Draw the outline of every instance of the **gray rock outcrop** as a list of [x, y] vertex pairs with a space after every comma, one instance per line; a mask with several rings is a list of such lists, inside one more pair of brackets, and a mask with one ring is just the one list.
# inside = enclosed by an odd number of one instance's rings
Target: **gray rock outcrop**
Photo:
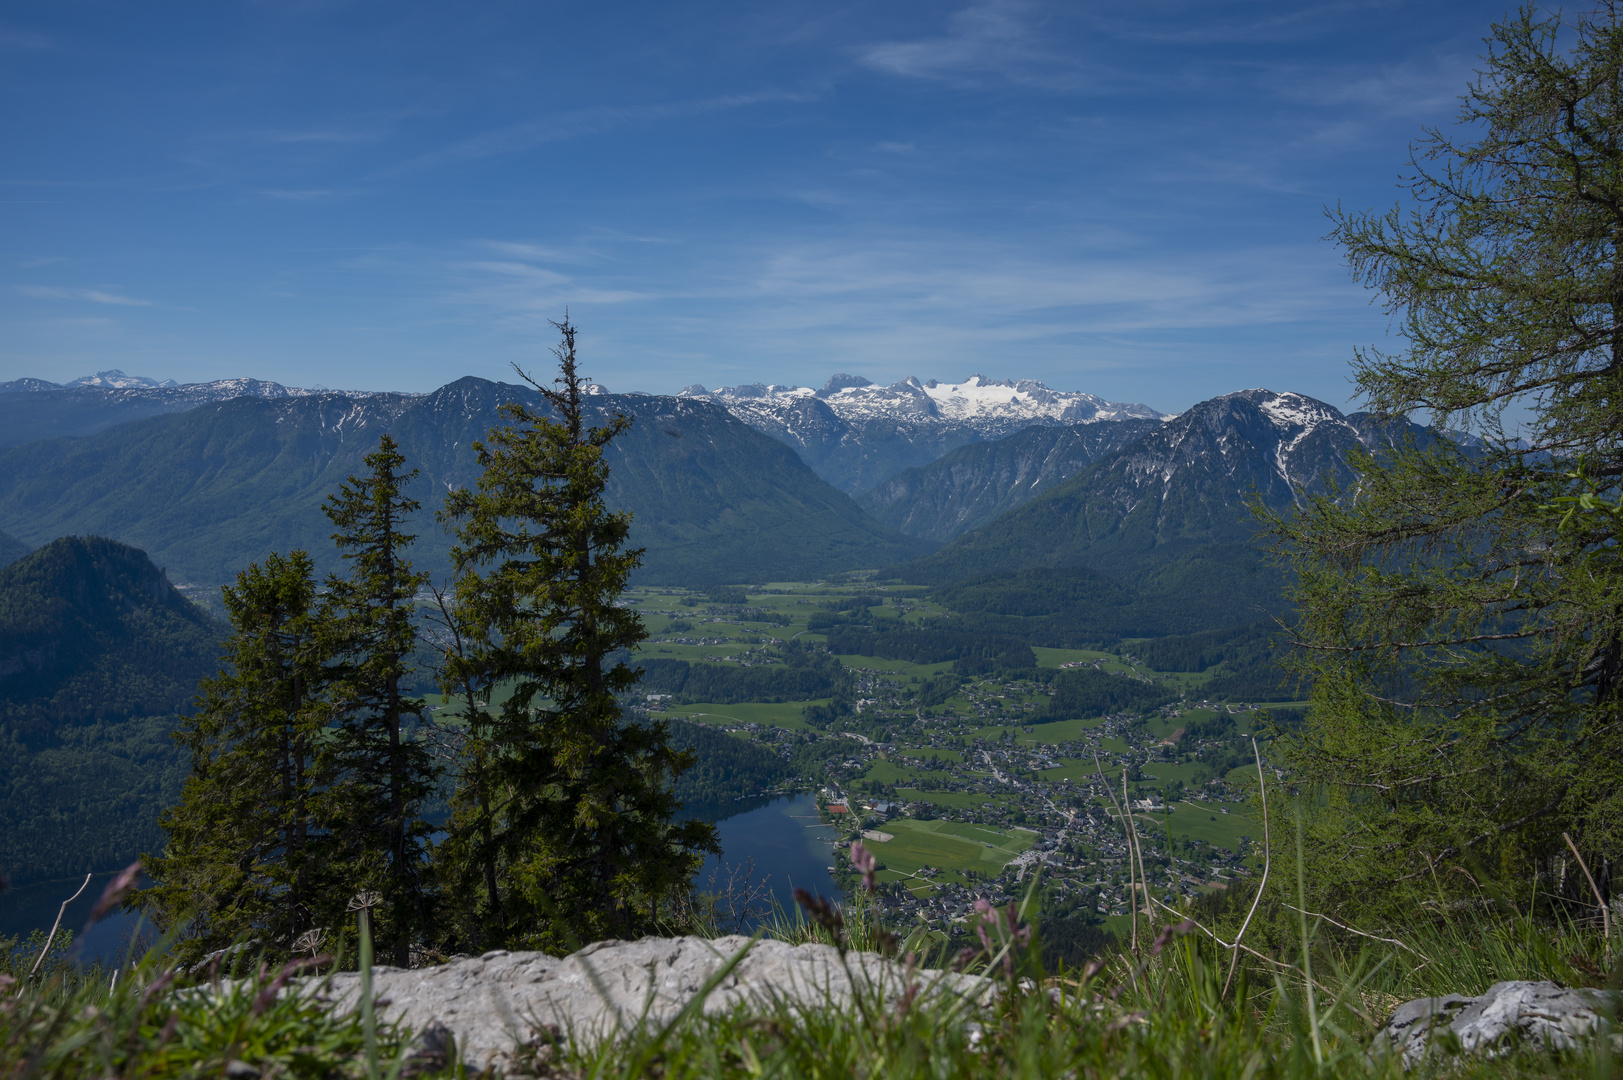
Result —
[[1432, 1041], [1446, 1032], [1453, 1036], [1462, 1052], [1492, 1055], [1513, 1044], [1542, 1048], [1573, 1049], [1597, 1030], [1601, 1016], [1612, 1016], [1616, 1004], [1608, 993], [1596, 990], [1567, 988], [1548, 981], [1514, 981], [1495, 983], [1479, 998], [1456, 995], [1420, 999], [1400, 1005], [1376, 1040], [1377, 1046], [1389, 1045], [1401, 1053], [1406, 1068], [1423, 1059]]
[[[419, 1032], [441, 1025], [455, 1036], [457, 1054], [474, 1070], [503, 1064], [521, 1048], [560, 1037], [590, 1043], [642, 1025], [663, 1025], [678, 1015], [717, 971], [749, 942], [737, 935], [711, 940], [691, 937], [598, 942], [562, 959], [535, 952], [496, 952], [423, 969], [373, 968], [373, 997], [380, 1016]], [[915, 982], [920, 997], [953, 995], [988, 1004], [996, 992], [995, 984], [981, 977], [929, 969], [910, 974], [899, 964], [873, 953], [847, 952], [843, 964], [835, 948], [814, 944], [795, 946], [763, 939], [713, 988], [701, 1006], [706, 1014], [742, 1009], [802, 1008], [850, 1003], [855, 980], [857, 991], [890, 1005]], [[328, 991], [339, 1008], [356, 1008], [361, 993], [358, 973], [333, 975]]]

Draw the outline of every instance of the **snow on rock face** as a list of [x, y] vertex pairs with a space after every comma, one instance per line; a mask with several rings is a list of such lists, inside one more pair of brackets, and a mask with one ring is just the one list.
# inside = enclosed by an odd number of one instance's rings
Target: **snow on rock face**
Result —
[[1263, 395], [1255, 400], [1258, 408], [1278, 425], [1286, 427], [1300, 427], [1310, 430], [1325, 422], [1344, 422], [1339, 412], [1322, 402], [1294, 393], [1275, 393], [1261, 389], [1243, 392], [1248, 395]]
[[806, 387], [756, 383], [708, 391], [698, 384], [681, 391], [681, 396], [708, 396], [735, 412], [746, 403], [753, 406], [779, 406], [800, 399], [819, 397], [841, 419], [851, 423], [881, 418], [932, 419], [945, 423], [982, 421], [1002, 426], [1012, 421], [1017, 425], [1033, 422], [1073, 423], [1132, 418], [1170, 419], [1145, 405], [1111, 402], [1086, 392], [1056, 391], [1035, 380], [992, 380], [976, 373], [960, 383], [924, 382], [913, 376], [888, 386], [877, 386], [858, 376], [839, 374], [818, 392]]
[[84, 386], [117, 389], [146, 388], [169, 388], [180, 385], [173, 380], [160, 381], [144, 376], [131, 376], [118, 369], [111, 369], [75, 379], [63, 385], [71, 387]]

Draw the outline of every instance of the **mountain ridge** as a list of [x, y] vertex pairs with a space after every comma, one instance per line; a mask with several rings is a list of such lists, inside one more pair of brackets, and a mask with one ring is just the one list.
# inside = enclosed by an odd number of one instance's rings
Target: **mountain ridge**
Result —
[[[110, 534], [142, 547], [192, 582], [221, 583], [269, 551], [306, 546], [325, 570], [333, 558], [321, 502], [388, 430], [422, 476], [410, 490], [423, 504], [416, 558], [425, 569], [443, 571], [450, 540], [430, 518], [448, 485], [472, 484], [479, 473], [471, 446], [496, 422], [499, 404], [516, 399], [540, 407], [535, 390], [466, 377], [427, 395], [331, 393], [269, 399], [241, 398], [117, 425], [88, 438], [49, 440], [0, 451], [0, 525], [27, 543], [77, 531]], [[791, 449], [749, 428], [713, 402], [649, 396], [596, 394], [588, 400], [599, 415], [623, 410], [637, 422], [610, 447], [609, 504], [634, 510], [632, 544], [649, 548], [641, 580], [734, 581], [804, 570], [815, 576], [895, 562], [930, 550], [930, 542], [898, 535], [870, 520], [850, 498], [818, 479]]]
[[[0, 384], [0, 449], [48, 438], [91, 436], [114, 425], [158, 415], [188, 411], [201, 406], [245, 397], [270, 400], [333, 394], [362, 399], [393, 393], [376, 391], [332, 391], [291, 387], [265, 380], [237, 378], [187, 384], [162, 383], [132, 377], [100, 383], [81, 381], [60, 386], [30, 377]], [[115, 370], [101, 375], [123, 375]], [[130, 385], [113, 385], [122, 380]]]
[[[1280, 508], [1294, 501], [1293, 482], [1317, 491], [1327, 475], [1343, 480], [1349, 476], [1345, 456], [1356, 444], [1372, 448], [1396, 435], [1391, 423], [1378, 423], [1365, 414], [1344, 415], [1334, 407], [1301, 394], [1252, 389], [1203, 401], [1127, 446], [1097, 460], [1076, 475], [982, 527], [962, 535], [940, 551], [896, 569], [905, 580], [941, 585], [981, 575], [1066, 566], [1086, 567], [1114, 574], [1140, 574], [1204, 550], [1239, 555], [1255, 570], [1262, 562], [1254, 543], [1257, 526], [1244, 505], [1254, 491], [1267, 507]], [[1427, 431], [1404, 420], [1408, 433]]]
[[1035, 425], [998, 439], [965, 444], [924, 466], [907, 469], [858, 497], [858, 503], [878, 520], [902, 533], [945, 542], [988, 522], [1069, 478], [1105, 454], [1119, 449], [1161, 425], [1161, 420], [1125, 419], [1061, 426]]
[[1126, 419], [1164, 420], [1168, 417], [1145, 405], [1111, 402], [1086, 392], [1056, 391], [1035, 380], [992, 380], [975, 373], [961, 383], [923, 382], [912, 376], [883, 388], [860, 376], [842, 374], [832, 377], [822, 389], [757, 383], [711, 391], [699, 385], [688, 386], [677, 396], [718, 401], [745, 423], [795, 448], [817, 474], [847, 493], [865, 492], [908, 468], [921, 467], [968, 443], [1000, 438], [1030, 426], [1087, 423]]

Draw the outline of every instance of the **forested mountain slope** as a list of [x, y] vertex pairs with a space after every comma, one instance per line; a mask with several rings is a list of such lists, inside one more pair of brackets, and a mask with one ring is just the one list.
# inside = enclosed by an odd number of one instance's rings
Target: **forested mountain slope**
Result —
[[6, 533], [0, 531], [0, 567], [6, 566], [27, 554], [30, 550], [28, 546]]
[[162, 844], [156, 813], [176, 798], [185, 765], [169, 737], [178, 713], [190, 706], [199, 678], [215, 670], [224, 629], [185, 600], [141, 551], [98, 537], [65, 537], [0, 570], [0, 822], [0, 867], [15, 881], [39, 880], [115, 866]]
[[[423, 503], [415, 558], [423, 568], [443, 573], [450, 540], [432, 519], [448, 486], [474, 483], [478, 472], [471, 444], [500, 421], [496, 409], [507, 400], [538, 401], [531, 389], [467, 377], [428, 395], [315, 395], [274, 399], [239, 399], [119, 425], [90, 438], [36, 442], [0, 453], [0, 525], [26, 541], [41, 542], [70, 532], [110, 535], [143, 547], [180, 579], [218, 584], [270, 551], [307, 547], [324, 570], [336, 564], [321, 503], [388, 431], [422, 475], [410, 492]], [[737, 421], [716, 403], [663, 397], [602, 395], [592, 399], [600, 416], [625, 411], [635, 423], [610, 449], [609, 505], [635, 511], [631, 543], [648, 548], [641, 580], [697, 583], [777, 576], [814, 576], [898, 561], [929, 549], [928, 542], [899, 536], [869, 519], [852, 500], [815, 476], [791, 449]]]
[[1085, 567], [1123, 576], [1150, 574], [1185, 576], [1178, 566], [1191, 558], [1239, 564], [1256, 562], [1255, 528], [1244, 502], [1255, 491], [1269, 507], [1290, 504], [1293, 480], [1316, 486], [1321, 474], [1346, 475], [1345, 456], [1360, 441], [1382, 435], [1375, 427], [1367, 432], [1331, 406], [1302, 395], [1250, 390], [1205, 401], [1126, 447], [1104, 457], [1074, 477], [933, 554], [899, 569], [905, 580], [942, 584], [986, 574], [1050, 567]]
[[1094, 461], [1163, 426], [1159, 419], [1131, 418], [1061, 426], [1033, 426], [1002, 438], [965, 445], [924, 466], [908, 469], [860, 496], [857, 502], [879, 521], [903, 534], [945, 541], [985, 524], [1071, 477]]

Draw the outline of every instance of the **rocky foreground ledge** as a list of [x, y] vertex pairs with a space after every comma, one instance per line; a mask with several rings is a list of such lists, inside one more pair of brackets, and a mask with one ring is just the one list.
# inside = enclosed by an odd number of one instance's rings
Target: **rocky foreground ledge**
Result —
[[[457, 1053], [470, 1068], [481, 1070], [506, 1063], [522, 1049], [560, 1037], [590, 1044], [642, 1025], [659, 1026], [674, 1018], [721, 968], [750, 942], [746, 937], [735, 935], [712, 939], [689, 937], [597, 942], [563, 959], [536, 952], [497, 951], [435, 967], [409, 970], [384, 966], [373, 967], [373, 997], [380, 1017], [417, 1031], [445, 1028], [455, 1037]], [[706, 1014], [748, 1009], [838, 1007], [851, 1003], [853, 976], [861, 993], [892, 1003], [915, 985], [921, 998], [951, 995], [989, 1004], [997, 988], [986, 978], [933, 969], [908, 972], [899, 964], [875, 953], [849, 952], [843, 957], [831, 946], [760, 940], [708, 995], [701, 1006]], [[360, 981], [357, 972], [332, 975], [329, 992], [338, 1008], [355, 1008], [360, 1000]]]
[[[380, 1017], [425, 1035], [429, 1054], [443, 1053], [447, 1035], [454, 1037], [457, 1054], [473, 1071], [507, 1066], [529, 1048], [562, 1039], [588, 1045], [640, 1028], [658, 1028], [676, 1017], [750, 941], [735, 935], [714, 939], [687, 937], [598, 942], [562, 959], [538, 952], [497, 951], [424, 969], [373, 967], [373, 999]], [[1617, 1006], [1611, 994], [1544, 982], [1502, 982], [1475, 998], [1456, 995], [1412, 1001], [1399, 1006], [1371, 1049], [1400, 1054], [1407, 1068], [1418, 1064], [1434, 1049], [1492, 1056], [1515, 1044], [1571, 1050], [1601, 1031]], [[993, 1002], [999, 987], [987, 978], [934, 969], [912, 971], [873, 952], [849, 952], [843, 957], [831, 946], [761, 940], [710, 991], [700, 1007], [705, 1014], [850, 1006], [854, 989], [889, 1008], [911, 988], [920, 1000], [952, 996], [982, 1007]], [[359, 974], [347, 972], [305, 981], [308, 989], [329, 995], [336, 1009], [356, 1009], [360, 998]]]

